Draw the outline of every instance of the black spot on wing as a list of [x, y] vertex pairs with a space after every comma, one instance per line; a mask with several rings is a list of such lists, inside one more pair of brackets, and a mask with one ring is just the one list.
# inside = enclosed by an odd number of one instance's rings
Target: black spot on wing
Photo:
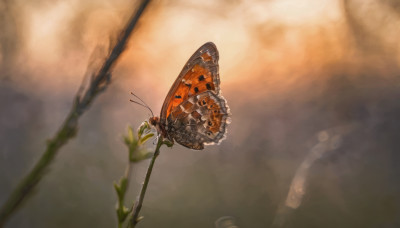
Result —
[[194, 89], [195, 93], [198, 93], [199, 91], [198, 87], [195, 87]]
[[211, 90], [211, 86], [208, 82], [206, 85], [206, 88], [209, 90]]
[[198, 78], [199, 81], [203, 81], [205, 79], [204, 75], [200, 75]]
[[179, 98], [177, 99], [183, 98], [179, 95], [175, 95], [175, 98]]

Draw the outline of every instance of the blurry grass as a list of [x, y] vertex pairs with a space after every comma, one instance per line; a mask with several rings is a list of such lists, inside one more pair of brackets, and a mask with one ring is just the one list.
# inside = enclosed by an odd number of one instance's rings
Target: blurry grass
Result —
[[46, 173], [50, 164], [51, 164], [59, 149], [75, 136], [78, 130], [78, 121], [81, 115], [86, 111], [87, 111], [94, 99], [107, 88], [111, 80], [111, 72], [120, 55], [125, 49], [126, 43], [146, 7], [150, 1], [148, 0], [143, 0], [140, 4], [138, 8], [134, 13], [126, 26], [121, 33], [117, 42], [113, 48], [109, 53], [101, 68], [97, 72], [92, 75], [89, 86], [85, 89], [84, 81], [74, 99], [73, 105], [70, 112], [63, 123], [59, 130], [52, 139], [48, 140], [46, 150], [30, 172], [22, 180], [13, 191], [9, 197], [0, 209], [0, 227], [3, 227], [4, 225], [10, 217], [27, 198], [35, 187]]

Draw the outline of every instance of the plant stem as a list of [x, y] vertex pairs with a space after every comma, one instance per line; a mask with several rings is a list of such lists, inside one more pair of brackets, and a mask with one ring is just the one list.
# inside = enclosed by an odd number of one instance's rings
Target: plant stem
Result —
[[129, 182], [131, 174], [133, 161], [129, 161], [125, 171], [125, 173], [122, 179], [126, 180], [126, 185], [124, 186], [123, 187], [121, 182], [120, 180], [120, 187], [122, 187], [124, 188], [123, 194], [121, 197], [118, 193], [117, 211], [118, 221], [118, 228], [122, 228], [125, 219], [121, 219], [119, 213], [124, 213], [124, 208], [125, 208], [124, 204], [124, 200], [126, 192], [129, 186]]
[[73, 138], [76, 134], [78, 129], [78, 119], [90, 106], [94, 99], [103, 91], [107, 88], [111, 78], [111, 71], [121, 53], [124, 51], [127, 41], [136, 25], [140, 17], [148, 4], [151, 0], [142, 0], [137, 10], [135, 11], [130, 20], [120, 35], [117, 42], [101, 67], [98, 72], [94, 74], [87, 89], [83, 92], [84, 88], [83, 83], [75, 97], [73, 105], [69, 114], [59, 130], [52, 139], [48, 141], [46, 150], [30, 172], [20, 182], [0, 209], [0, 227], [3, 227], [6, 222], [10, 217], [27, 198], [44, 175], [60, 148], [67, 143], [69, 139]]
[[159, 137], [156, 148], [147, 170], [146, 176], [139, 195], [134, 204], [134, 209], [133, 207], [132, 215], [129, 222], [130, 223], [130, 227], [134, 228], [136, 225], [140, 220], [141, 219], [138, 219], [140, 211], [142, 207], [143, 202], [147, 188], [150, 178], [153, 168], [155, 161], [158, 156], [160, 152], [160, 148], [163, 144], [163, 138], [164, 137], [160, 136]]
[[132, 166], [133, 162], [129, 161], [127, 168], [126, 166], [125, 174], [125, 178], [128, 180], [127, 185], [126, 187], [128, 188], [130, 178], [131, 174]]
[[23, 179], [14, 190], [7, 200], [1, 208], [0, 213], [0, 227], [3, 227], [6, 221], [30, 193], [43, 176], [47, 168], [54, 158], [58, 149], [68, 142], [67, 141], [75, 135], [77, 131], [77, 121], [78, 117], [75, 112], [72, 111], [69, 115], [61, 128], [57, 133], [55, 137], [47, 142], [47, 146], [46, 150], [29, 174], [23, 178]]

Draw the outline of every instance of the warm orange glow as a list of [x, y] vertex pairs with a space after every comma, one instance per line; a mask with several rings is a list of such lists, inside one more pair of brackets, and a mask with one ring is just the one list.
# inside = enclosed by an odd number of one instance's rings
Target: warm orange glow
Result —
[[[221, 88], [225, 91], [247, 89], [239, 85], [246, 83], [254, 88], [247, 97], [254, 99], [276, 92], [289, 90], [292, 86], [310, 82], [302, 79], [306, 76], [318, 78], [326, 76], [327, 66], [345, 61], [357, 64], [352, 55], [352, 42], [346, 35], [347, 27], [345, 23], [342, 5], [335, 0], [313, 0], [301, 1], [285, 0], [283, 1], [245, 1], [237, 4], [225, 5], [210, 2], [206, 4], [195, 1], [173, 5], [163, 5], [153, 4], [153, 8], [142, 18], [141, 26], [136, 32], [129, 47], [115, 70], [115, 76], [124, 76], [128, 83], [121, 83], [122, 89], [128, 91], [139, 87], [152, 92], [152, 100], [160, 106], [164, 97], [185, 63], [196, 48], [208, 41], [213, 41], [219, 49], [220, 57]], [[69, 88], [73, 90], [86, 72], [93, 71], [105, 56], [110, 43], [115, 39], [117, 31], [124, 23], [130, 11], [126, 10], [127, 2], [110, 6], [105, 4], [98, 6], [73, 2], [57, 2], [41, 8], [31, 8], [27, 5], [25, 45], [19, 47], [24, 66], [34, 80], [25, 85], [23, 80], [20, 87], [37, 87], [39, 91], [56, 93]], [[381, 38], [393, 43], [394, 32], [390, 29], [392, 36]], [[81, 12], [76, 10], [82, 6]], [[375, 12], [376, 18], [381, 16]]]
[[[143, 227], [211, 227], [220, 216], [238, 216], [238, 227], [269, 227], [276, 208], [289, 190], [290, 180], [305, 157], [316, 144], [326, 146], [326, 153], [311, 166], [307, 159], [300, 171], [300, 180], [294, 177], [294, 191], [303, 201], [296, 199], [287, 205], [302, 210], [291, 214], [298, 219], [292, 220], [296, 227], [327, 227], [324, 223], [334, 221], [335, 227], [397, 227], [399, 223], [398, 139], [400, 134], [400, 91], [400, 14], [398, 0], [200, 0], [153, 0], [142, 16], [125, 50], [112, 70], [111, 82], [79, 119], [79, 134], [64, 147], [38, 189], [38, 193], [22, 213], [16, 213], [8, 227], [115, 227], [113, 181], [123, 173], [128, 154], [120, 136], [129, 123], [134, 129], [151, 116], [149, 109], [130, 102], [132, 91], [147, 103], [157, 117], [168, 92], [190, 56], [203, 44], [210, 41], [216, 44], [219, 52], [219, 70], [221, 92], [231, 110], [232, 123], [227, 126], [227, 137], [220, 145], [210, 146], [197, 153], [176, 144], [173, 149], [162, 148], [146, 197]], [[47, 139], [52, 136], [70, 111], [81, 82], [88, 81], [100, 67], [137, 4], [132, 0], [60, 1], [36, 1], [0, 0], [0, 164], [0, 205], [20, 178], [39, 160]], [[143, 180], [145, 163], [135, 163], [127, 201], [133, 199]], [[208, 71], [197, 68], [189, 78], [195, 80], [201, 74], [207, 75]], [[349, 133], [335, 128], [356, 125]], [[180, 104], [181, 98], [171, 101], [170, 109]], [[177, 91], [184, 93], [189, 89], [184, 86]], [[330, 135], [318, 139], [318, 132]], [[208, 85], [199, 83], [201, 92]], [[217, 115], [213, 123], [222, 124]], [[206, 84], [212, 82], [205, 77]]]

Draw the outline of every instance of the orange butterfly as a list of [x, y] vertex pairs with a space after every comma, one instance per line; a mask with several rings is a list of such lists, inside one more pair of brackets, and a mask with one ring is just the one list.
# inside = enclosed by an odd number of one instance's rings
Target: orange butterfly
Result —
[[175, 81], [166, 97], [162, 107], [160, 117], [151, 117], [149, 120], [150, 124], [156, 127], [157, 131], [165, 138], [173, 142], [175, 141], [184, 146], [192, 149], [199, 150], [203, 149], [205, 145], [218, 143], [224, 138], [226, 131], [226, 127], [230, 120], [230, 112], [226, 100], [221, 96], [219, 86], [220, 82], [218, 69], [219, 67], [218, 62], [219, 56], [218, 51], [214, 43], [208, 42], [199, 48], [190, 58]]

